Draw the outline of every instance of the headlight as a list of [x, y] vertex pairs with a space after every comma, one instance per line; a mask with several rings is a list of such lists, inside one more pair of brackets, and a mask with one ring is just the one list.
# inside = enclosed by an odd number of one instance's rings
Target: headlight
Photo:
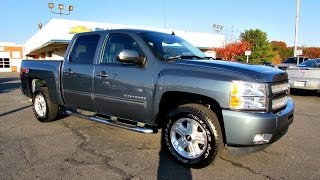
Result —
[[267, 104], [266, 102], [267, 92], [266, 84], [254, 83], [250, 82], [238, 81], [233, 81], [231, 86], [230, 101], [230, 108], [233, 109], [254, 110], [266, 110]]

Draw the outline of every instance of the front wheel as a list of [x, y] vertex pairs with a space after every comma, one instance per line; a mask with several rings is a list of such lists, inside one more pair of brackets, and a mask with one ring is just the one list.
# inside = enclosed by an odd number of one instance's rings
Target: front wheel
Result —
[[35, 91], [33, 98], [33, 111], [37, 119], [41, 122], [49, 122], [55, 120], [58, 114], [59, 109], [58, 105], [53, 103], [50, 98], [49, 96], [48, 89], [47, 87], [42, 87]]
[[184, 165], [196, 168], [200, 168], [204, 167], [208, 165], [216, 159], [223, 148], [223, 139], [221, 130], [219, 122], [216, 114], [212, 110], [205, 106], [198, 104], [186, 104], [180, 106], [171, 112], [167, 120], [167, 123], [163, 130], [164, 145], [169, 152], [170, 156], [172, 157], [180, 163]]

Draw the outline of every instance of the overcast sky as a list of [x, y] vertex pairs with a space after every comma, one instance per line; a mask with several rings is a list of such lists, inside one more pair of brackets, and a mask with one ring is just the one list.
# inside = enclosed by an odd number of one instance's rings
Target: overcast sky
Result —
[[[226, 35], [228, 40], [233, 40], [237, 38], [241, 32], [247, 29], [254, 29], [258, 28], [267, 33], [270, 41], [275, 40], [284, 41], [291, 47], [294, 42], [294, 33], [296, 4], [296, 0], [193, 0], [90, 0], [51, 0], [56, 6], [60, 3], [67, 5], [72, 4], [75, 10], [68, 16], [62, 16], [51, 13], [47, 4], [51, 1], [39, 0], [1, 0], [0, 22], [1, 26], [0, 35], [0, 42], [13, 42], [22, 44], [32, 36], [38, 29], [37, 24], [41, 22], [45, 25], [51, 18], [62, 18], [78, 20], [113, 23], [139, 25], [161, 28], [166, 27], [172, 29], [190, 31], [215, 33], [212, 28], [212, 24], [219, 24], [224, 26], [222, 33]], [[320, 46], [320, 17], [319, 13], [320, 4], [320, 0], [301, 0], [300, 5], [300, 20], [298, 42], [299, 46]]]

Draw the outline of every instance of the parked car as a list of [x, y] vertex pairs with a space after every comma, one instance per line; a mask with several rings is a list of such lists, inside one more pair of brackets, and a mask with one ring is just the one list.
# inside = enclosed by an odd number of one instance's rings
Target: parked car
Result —
[[[277, 65], [278, 68], [283, 70], [287, 70], [288, 67], [293, 66], [297, 66], [297, 57], [290, 57], [284, 61], [280, 64]], [[309, 58], [301, 56], [300, 58], [299, 56], [299, 64], [300, 64], [309, 59]]]
[[22, 92], [28, 97], [33, 99], [33, 110], [37, 119], [42, 122], [46, 122], [55, 120], [60, 109], [64, 109], [69, 114], [93, 121], [115, 126], [143, 133], [154, 133], [162, 127], [163, 146], [176, 161], [184, 165], [192, 167], [205, 167], [218, 158], [220, 153], [226, 148], [245, 150], [262, 149], [276, 141], [285, 134], [293, 121], [294, 103], [288, 95], [288, 77], [285, 71], [264, 66], [257, 66], [209, 59], [197, 48], [175, 35], [143, 30], [108, 30], [76, 34], [70, 43], [63, 61], [46, 61], [24, 60], [21, 66], [21, 74]]
[[320, 92], [320, 59], [311, 59], [306, 61], [305, 61], [296, 67], [288, 67], [287, 71], [289, 78], [290, 91], [293, 93], [297, 92], [294, 90], [298, 89], [307, 90], [314, 90]]

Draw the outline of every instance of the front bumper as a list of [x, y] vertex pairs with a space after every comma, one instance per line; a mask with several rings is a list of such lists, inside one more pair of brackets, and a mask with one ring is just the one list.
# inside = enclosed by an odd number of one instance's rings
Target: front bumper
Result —
[[274, 142], [283, 136], [287, 132], [289, 125], [293, 122], [294, 104], [293, 99], [289, 98], [286, 108], [279, 112], [275, 114], [271, 112], [269, 113], [244, 112], [228, 110], [224, 110], [222, 111], [225, 130], [226, 140], [226, 144], [229, 146], [251, 146], [258, 145], [253, 142], [254, 137], [258, 134], [272, 134], [272, 138], [268, 143]]

